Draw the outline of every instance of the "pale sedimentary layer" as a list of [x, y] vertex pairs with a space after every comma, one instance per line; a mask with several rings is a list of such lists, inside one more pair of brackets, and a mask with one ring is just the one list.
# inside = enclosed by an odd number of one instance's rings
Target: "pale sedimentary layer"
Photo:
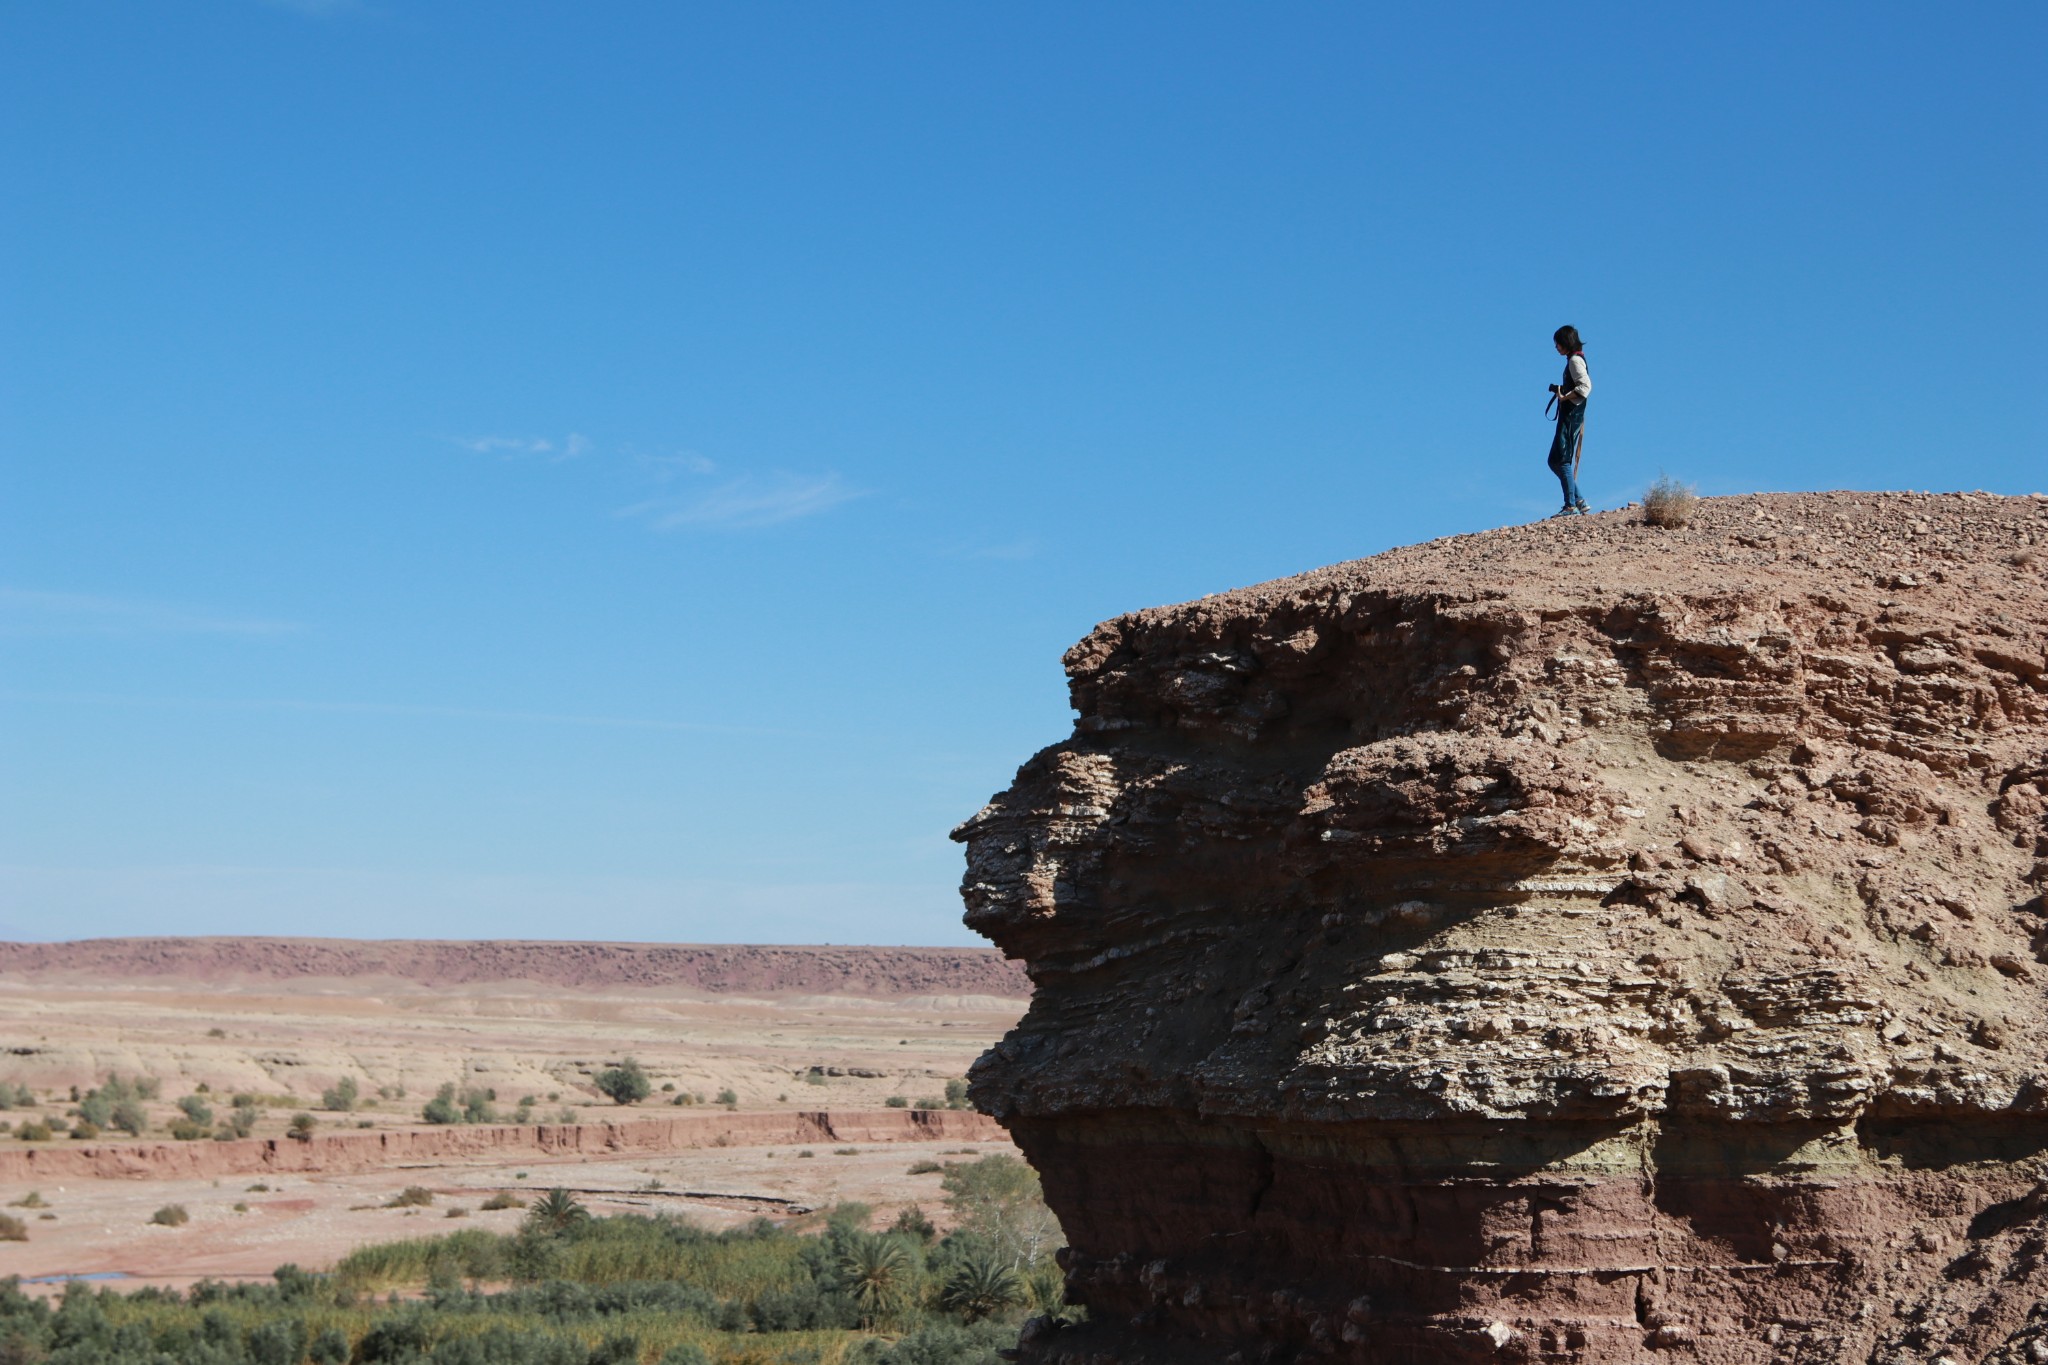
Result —
[[1708, 500], [1685, 530], [1657, 530], [1621, 513], [1456, 538], [1104, 624], [1068, 653], [1076, 734], [1026, 763], [1014, 786], [965, 824], [968, 922], [1026, 964], [1037, 989], [1025, 1020], [975, 1067], [973, 1092], [1036, 1163], [1069, 1236], [1070, 1290], [1092, 1313], [1085, 1327], [1026, 1332], [1030, 1361], [1809, 1361], [2030, 1359], [2048, 1244], [2039, 1180], [2048, 1143], [2048, 908], [2048, 586], [2035, 548], [2048, 533], [2048, 499], [1827, 493]]

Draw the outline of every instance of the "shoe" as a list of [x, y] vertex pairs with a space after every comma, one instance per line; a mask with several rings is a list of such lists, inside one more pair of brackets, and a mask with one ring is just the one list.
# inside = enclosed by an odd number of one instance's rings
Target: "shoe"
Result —
[[1590, 514], [1590, 509], [1588, 504], [1582, 499], [1575, 504], [1575, 509], [1579, 514], [1584, 515]]
[[1569, 517], [1579, 515], [1579, 509], [1571, 505], [1567, 505], [1558, 512], [1553, 514], [1551, 519], [1556, 519]]

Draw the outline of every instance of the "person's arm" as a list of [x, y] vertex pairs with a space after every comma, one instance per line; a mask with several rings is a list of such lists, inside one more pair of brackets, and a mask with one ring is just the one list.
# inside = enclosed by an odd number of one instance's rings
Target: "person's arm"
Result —
[[1588, 369], [1582, 356], [1575, 355], [1569, 358], [1567, 367], [1568, 385], [1564, 395], [1570, 402], [1584, 402], [1590, 395], [1592, 385]]

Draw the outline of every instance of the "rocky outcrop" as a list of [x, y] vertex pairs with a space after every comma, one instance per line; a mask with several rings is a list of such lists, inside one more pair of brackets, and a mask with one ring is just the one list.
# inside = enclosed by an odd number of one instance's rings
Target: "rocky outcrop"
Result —
[[2048, 1169], [2048, 906], [2048, 580], [2048, 499], [1827, 493], [1707, 500], [1684, 530], [1656, 530], [1624, 512], [1461, 537], [1102, 624], [1066, 656], [1077, 728], [955, 833], [967, 844], [966, 921], [1026, 964], [1037, 991], [1025, 1020], [974, 1068], [972, 1093], [1031, 1157], [1068, 1235], [1068, 1283], [1088, 1322], [1026, 1330], [1026, 1361], [1815, 1362], [2048, 1359]]
[[570, 989], [667, 990], [764, 996], [830, 994], [892, 998], [926, 995], [1024, 996], [1030, 988], [1022, 973], [991, 949], [915, 947], [643, 944], [590, 942], [376, 940], [240, 937], [106, 938], [56, 943], [0, 942], [0, 974], [37, 981], [166, 979], [223, 984], [383, 979], [432, 987], [525, 981]]
[[978, 1141], [1001, 1136], [994, 1123], [982, 1115], [961, 1111], [888, 1109], [872, 1111], [794, 1111], [746, 1114], [701, 1114], [600, 1123], [463, 1125], [314, 1135], [304, 1140], [287, 1138], [222, 1141], [59, 1141], [0, 1149], [0, 1187], [69, 1178], [194, 1179], [256, 1173], [352, 1173], [430, 1163], [503, 1160], [521, 1157], [595, 1157], [696, 1149], [815, 1142]]

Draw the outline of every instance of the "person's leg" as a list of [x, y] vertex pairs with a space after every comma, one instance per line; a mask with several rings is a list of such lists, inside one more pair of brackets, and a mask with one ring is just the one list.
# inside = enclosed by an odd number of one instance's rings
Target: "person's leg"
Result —
[[1548, 460], [1549, 467], [1559, 479], [1563, 496], [1563, 511], [1573, 510], [1578, 500], [1577, 489], [1571, 473], [1572, 444], [1568, 438], [1567, 415], [1561, 411], [1557, 422], [1552, 446]]
[[1566, 470], [1569, 476], [1566, 496], [1567, 504], [1583, 512], [1589, 509], [1576, 482], [1577, 456], [1582, 439], [1585, 414], [1584, 402], [1571, 404], [1560, 423], [1567, 451]]

